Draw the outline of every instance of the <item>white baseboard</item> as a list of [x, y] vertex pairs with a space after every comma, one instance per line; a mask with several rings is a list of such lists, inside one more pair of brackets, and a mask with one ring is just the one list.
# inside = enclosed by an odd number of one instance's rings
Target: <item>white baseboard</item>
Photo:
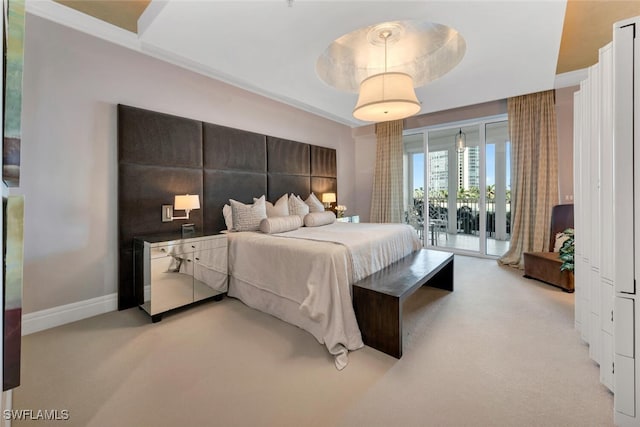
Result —
[[76, 321], [117, 310], [117, 293], [107, 295], [52, 308], [26, 314], [22, 318], [22, 336], [26, 335]]

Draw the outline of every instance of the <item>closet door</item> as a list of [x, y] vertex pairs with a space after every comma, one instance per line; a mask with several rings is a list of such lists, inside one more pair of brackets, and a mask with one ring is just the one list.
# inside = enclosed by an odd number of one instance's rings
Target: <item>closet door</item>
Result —
[[613, 143], [613, 80], [612, 75], [613, 61], [612, 44], [608, 45], [600, 49], [600, 104], [599, 112], [600, 166], [600, 245], [601, 249], [599, 259], [600, 285], [600, 312], [601, 342], [600, 377], [601, 382], [614, 392], [614, 377], [613, 317], [614, 291], [613, 287], [614, 279], [614, 228]]
[[614, 326], [615, 369], [614, 376], [615, 393], [614, 398], [614, 423], [620, 426], [637, 426], [640, 421], [637, 416], [639, 378], [637, 378], [638, 362], [636, 355], [636, 343], [640, 337], [635, 313], [637, 302], [635, 281], [639, 254], [635, 249], [639, 242], [640, 214], [636, 206], [640, 201], [640, 152], [640, 139], [636, 145], [638, 128], [634, 131], [634, 121], [640, 120], [634, 113], [640, 106], [639, 85], [640, 50], [635, 40], [637, 23], [631, 20], [615, 24], [613, 45], [614, 65], [613, 141], [614, 145], [614, 199], [615, 203], [614, 222], [615, 247], [614, 268], [615, 281]]
[[601, 226], [600, 213], [601, 202], [600, 197], [600, 134], [601, 102], [600, 95], [601, 79], [600, 64], [596, 64], [589, 69], [589, 91], [591, 100], [589, 104], [589, 110], [590, 118], [588, 123], [589, 145], [589, 163], [588, 190], [589, 200], [587, 208], [589, 212], [589, 245], [588, 249], [589, 255], [589, 285], [590, 289], [589, 300], [589, 355], [597, 363], [601, 364], [601, 331], [600, 312], [601, 308], [600, 287], [600, 261], [601, 251], [600, 230]]
[[580, 208], [579, 213], [581, 230], [577, 232], [580, 234], [580, 243], [582, 247], [582, 258], [576, 260], [576, 264], [580, 264], [578, 277], [576, 277], [576, 286], [581, 288], [579, 295], [581, 299], [581, 338], [587, 343], [591, 343], [591, 308], [590, 304], [591, 296], [591, 270], [590, 259], [592, 242], [591, 233], [591, 199], [590, 195], [591, 143], [590, 124], [592, 119], [591, 114], [591, 90], [589, 79], [581, 82], [582, 103], [581, 107], [582, 121], [582, 128], [580, 146], [581, 153], [580, 202]]
[[583, 285], [584, 281], [583, 274], [584, 267], [583, 260], [583, 232], [585, 228], [582, 223], [582, 217], [581, 213], [583, 212], [582, 201], [582, 131], [583, 127], [582, 112], [583, 97], [582, 90], [579, 90], [574, 93], [574, 144], [573, 148], [574, 160], [574, 223], [575, 235], [574, 272], [575, 290], [574, 299], [575, 303], [574, 308], [574, 320], [576, 330], [582, 333], [584, 327], [583, 322], [583, 313], [585, 304], [583, 295], [584, 293]]
[[602, 280], [613, 283], [614, 277], [614, 214], [613, 143], [613, 47], [611, 43], [600, 49], [600, 76], [601, 80], [600, 91], [600, 164], [601, 177], [600, 182], [600, 198], [601, 234], [600, 271]]

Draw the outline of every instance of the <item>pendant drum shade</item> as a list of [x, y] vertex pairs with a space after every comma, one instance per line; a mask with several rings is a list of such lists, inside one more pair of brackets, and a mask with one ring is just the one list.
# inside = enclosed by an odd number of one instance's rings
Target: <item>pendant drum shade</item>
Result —
[[370, 76], [361, 82], [359, 96], [353, 115], [357, 119], [364, 121], [379, 122], [397, 120], [411, 116], [419, 112], [421, 107], [415, 93], [411, 76], [405, 73], [393, 72], [387, 72]]

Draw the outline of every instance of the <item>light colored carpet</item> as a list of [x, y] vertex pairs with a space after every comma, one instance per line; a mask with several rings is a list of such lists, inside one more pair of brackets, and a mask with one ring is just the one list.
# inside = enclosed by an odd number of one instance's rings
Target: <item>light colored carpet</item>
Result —
[[[423, 287], [405, 304], [404, 328], [405, 342], [403, 359], [398, 360], [367, 347], [350, 354], [350, 364], [342, 371], [337, 371], [329, 354], [310, 334], [228, 298], [166, 316], [159, 324], [151, 324], [147, 315], [137, 309], [110, 313], [24, 337], [22, 385], [14, 391], [14, 409], [69, 409], [70, 420], [45, 425], [84, 426], [601, 426], [613, 425], [613, 397], [599, 382], [599, 369], [588, 357], [588, 350], [573, 327], [573, 295], [522, 277], [520, 271], [498, 266], [494, 260], [455, 256], [455, 293]], [[36, 422], [13, 422], [17, 426], [46, 424]]]

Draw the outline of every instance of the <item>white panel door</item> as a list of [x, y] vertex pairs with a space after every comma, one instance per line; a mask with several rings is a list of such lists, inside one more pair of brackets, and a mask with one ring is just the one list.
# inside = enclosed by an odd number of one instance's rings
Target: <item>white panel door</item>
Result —
[[575, 303], [574, 308], [574, 320], [576, 329], [580, 332], [584, 329], [582, 314], [584, 308], [583, 295], [583, 246], [584, 246], [582, 236], [583, 227], [581, 219], [582, 205], [582, 194], [581, 190], [582, 182], [582, 162], [581, 158], [582, 144], [582, 105], [583, 101], [582, 90], [574, 92], [574, 144], [573, 148], [574, 160], [574, 209], [575, 249], [574, 260], [575, 258], [574, 271], [575, 293], [574, 299]]
[[616, 255], [614, 259], [615, 271], [615, 286], [616, 292], [635, 294], [634, 272], [635, 268], [633, 228], [634, 220], [633, 180], [634, 162], [633, 135], [633, 105], [634, 101], [633, 90], [633, 72], [634, 26], [627, 26], [614, 31], [614, 160], [615, 164], [614, 173], [615, 210], [614, 214]]
[[600, 238], [601, 243], [600, 272], [602, 278], [613, 283], [614, 279], [614, 193], [613, 170], [613, 78], [612, 74], [613, 60], [612, 43], [600, 49], [600, 77], [601, 81], [600, 90], [600, 197], [600, 213], [601, 217]]

